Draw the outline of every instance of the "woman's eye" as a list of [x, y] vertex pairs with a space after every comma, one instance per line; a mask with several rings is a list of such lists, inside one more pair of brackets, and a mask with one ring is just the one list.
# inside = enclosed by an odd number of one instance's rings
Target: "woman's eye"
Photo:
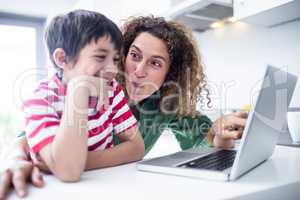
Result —
[[133, 52], [131, 52], [130, 55], [134, 60], [136, 60], [140, 58], [140, 57], [137, 53]]
[[161, 63], [157, 61], [152, 61], [151, 64], [153, 66], [159, 68], [161, 67]]

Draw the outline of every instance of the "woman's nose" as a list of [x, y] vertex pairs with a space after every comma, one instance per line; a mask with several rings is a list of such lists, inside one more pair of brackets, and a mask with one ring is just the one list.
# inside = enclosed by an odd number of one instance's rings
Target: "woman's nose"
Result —
[[141, 62], [137, 64], [136, 67], [135, 71], [134, 72], [135, 75], [140, 78], [145, 77], [147, 75], [146, 68], [146, 64], [143, 62]]

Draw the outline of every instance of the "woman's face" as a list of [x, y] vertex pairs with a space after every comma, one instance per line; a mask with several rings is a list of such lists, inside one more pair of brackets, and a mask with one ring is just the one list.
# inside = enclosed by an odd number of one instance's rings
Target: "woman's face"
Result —
[[126, 89], [128, 94], [131, 101], [137, 103], [150, 96], [161, 87], [165, 80], [167, 74], [170, 67], [170, 60], [166, 45], [162, 40], [146, 32], [143, 32], [137, 36], [133, 42], [130, 47], [125, 61]]

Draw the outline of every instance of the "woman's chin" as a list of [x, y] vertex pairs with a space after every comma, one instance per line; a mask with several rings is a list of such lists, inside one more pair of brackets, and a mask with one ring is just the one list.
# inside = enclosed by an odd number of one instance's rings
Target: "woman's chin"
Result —
[[149, 96], [145, 95], [135, 94], [129, 94], [130, 101], [134, 102], [136, 104], [140, 102]]

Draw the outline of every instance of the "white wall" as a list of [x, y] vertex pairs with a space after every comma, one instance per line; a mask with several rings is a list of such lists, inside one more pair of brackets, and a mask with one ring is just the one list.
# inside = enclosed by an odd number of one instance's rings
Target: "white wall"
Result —
[[131, 16], [142, 15], [147, 15], [151, 14], [156, 15], [160, 15], [170, 8], [171, 0], [153, 0], [149, 1], [133, 0], [125, 0], [127, 1], [121, 0], [79, 0], [74, 8], [79, 8], [92, 10], [97, 11], [105, 15], [111, 19], [116, 23], [120, 25], [124, 19], [126, 19]]
[[47, 17], [50, 15], [54, 15], [62, 13], [60, 12], [64, 12], [67, 10], [76, 3], [77, 0], [53, 0], [49, 1], [33, 0], [28, 0], [24, 1], [20, 0], [0, 0], [0, 12], [4, 12], [13, 13], [20, 15], [25, 15], [41, 17]]
[[[223, 83], [230, 85], [227, 94], [223, 91], [218, 90], [213, 99], [215, 108], [241, 108], [242, 106], [251, 102], [253, 88], [258, 86], [257, 82], [259, 81], [263, 74], [267, 64], [271, 64], [280, 67], [287, 66], [289, 71], [296, 74], [300, 77], [300, 21], [295, 21], [283, 25], [271, 28], [267, 28], [255, 26], [240, 22], [231, 25], [220, 29], [212, 30], [201, 33], [195, 33], [199, 44], [201, 53], [203, 57], [207, 75], [209, 80], [216, 86], [220, 88]], [[296, 106], [300, 107], [300, 79], [292, 101], [292, 106]]]

